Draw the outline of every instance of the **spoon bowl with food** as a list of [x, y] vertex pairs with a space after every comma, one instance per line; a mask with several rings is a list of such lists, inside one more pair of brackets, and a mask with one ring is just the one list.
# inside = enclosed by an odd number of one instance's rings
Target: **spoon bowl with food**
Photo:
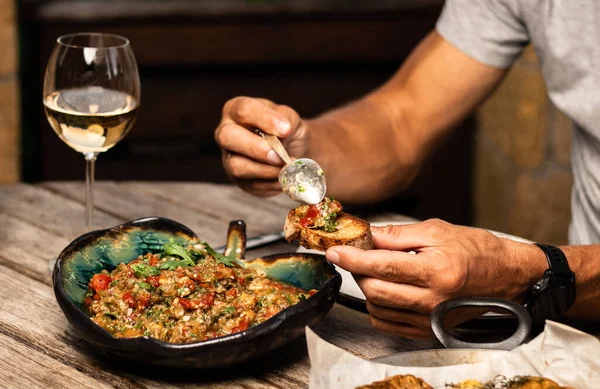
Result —
[[325, 196], [327, 187], [326, 180], [322, 168], [313, 159], [303, 158], [292, 161], [280, 140], [277, 136], [265, 133], [259, 129], [255, 129], [255, 132], [264, 138], [285, 163], [285, 165], [281, 170], [278, 178], [283, 191], [293, 200], [305, 204], [316, 204], [322, 201]]

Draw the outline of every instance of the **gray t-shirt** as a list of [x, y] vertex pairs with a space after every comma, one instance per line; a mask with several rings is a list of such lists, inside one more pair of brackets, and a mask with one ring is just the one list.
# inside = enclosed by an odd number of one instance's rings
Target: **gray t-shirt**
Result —
[[506, 68], [512, 64], [527, 44], [531, 42], [537, 54], [550, 98], [554, 104], [574, 122], [572, 153], [572, 166], [574, 177], [574, 184], [572, 192], [572, 218], [569, 230], [569, 240], [571, 244], [600, 244], [600, 0], [447, 0], [443, 11], [437, 23], [437, 32], [458, 49], [478, 61], [493, 67]]

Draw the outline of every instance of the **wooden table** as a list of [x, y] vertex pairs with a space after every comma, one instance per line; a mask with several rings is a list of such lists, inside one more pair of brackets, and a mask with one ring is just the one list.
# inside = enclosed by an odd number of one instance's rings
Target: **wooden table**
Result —
[[[50, 182], [37, 185], [19, 184], [0, 187], [0, 388], [137, 388], [307, 388], [310, 367], [304, 338], [254, 361], [238, 367], [214, 371], [193, 371], [183, 372], [111, 363], [110, 359], [102, 355], [73, 331], [56, 302], [52, 289], [48, 264], [66, 245], [83, 232], [83, 183]], [[286, 213], [294, 204], [284, 196], [265, 200], [252, 197], [233, 186], [196, 183], [177, 183], [99, 182], [95, 189], [95, 228], [104, 228], [143, 216], [165, 216], [185, 224], [206, 240], [216, 245], [224, 245], [228, 222], [234, 219], [246, 220], [248, 236], [281, 231]], [[325, 319], [313, 329], [326, 340], [363, 358], [371, 358], [397, 352], [432, 347], [434, 343], [411, 341], [379, 332], [371, 327], [367, 315], [337, 303]], [[248, 258], [269, 253], [295, 250], [295, 246], [284, 243], [247, 251]], [[379, 215], [379, 219], [407, 220], [400, 215]]]

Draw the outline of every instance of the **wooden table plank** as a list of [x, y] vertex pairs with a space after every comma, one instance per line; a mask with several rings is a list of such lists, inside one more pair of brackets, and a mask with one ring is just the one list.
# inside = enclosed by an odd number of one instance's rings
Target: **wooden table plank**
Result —
[[70, 327], [57, 304], [51, 287], [33, 280], [5, 267], [0, 266], [0, 297], [1, 304], [0, 315], [0, 332], [5, 335], [66, 365], [111, 385], [115, 387], [130, 388], [138, 388], [143, 387], [126, 377], [121, 376], [119, 372], [112, 372], [100, 368], [95, 360], [91, 357], [90, 346], [82, 339], [78, 337]]
[[45, 230], [16, 218], [3, 212], [0, 212], [0, 219], [3, 223], [2, 232], [0, 236], [2, 247], [0, 251], [0, 259], [3, 265], [43, 283], [51, 284], [50, 273], [48, 269], [48, 264], [50, 260], [56, 259], [59, 253], [69, 244], [71, 240], [62, 236], [58, 236]]
[[71, 367], [62, 364], [50, 357], [0, 333], [0, 371], [5, 372], [2, 376], [2, 381], [0, 385], [4, 388], [16, 389], [21, 388], [39, 389], [56, 388], [110, 389], [114, 387], [97, 380]]
[[[0, 211], [60, 236], [66, 237], [71, 240], [84, 233], [84, 208], [82, 204], [38, 186], [23, 184], [0, 186]], [[95, 225], [106, 227], [121, 223], [124, 220], [102, 212], [95, 212]]]
[[[190, 184], [191, 189], [185, 190], [175, 187], [171, 189], [175, 195], [181, 191], [187, 193], [193, 192], [204, 193], [210, 192], [215, 194], [211, 201], [204, 201], [204, 206], [197, 206], [195, 200], [183, 201], [170, 201], [164, 196], [159, 196], [149, 189], [144, 189], [140, 186], [110, 182], [100, 182], [96, 184], [94, 192], [96, 208], [128, 220], [151, 216], [160, 216], [173, 219], [189, 227], [203, 239], [216, 246], [224, 244], [226, 237], [228, 222], [233, 219], [243, 219], [252, 213], [258, 212], [255, 206], [247, 206], [234, 217], [220, 216], [220, 204], [225, 204], [226, 209], [231, 202], [227, 199], [228, 193], [236, 189], [229, 186], [223, 186], [216, 188], [209, 184]], [[44, 183], [44, 187], [62, 195], [78, 201], [83, 201], [83, 195], [81, 183], [74, 182]], [[274, 230], [262, 223], [248, 224], [248, 235], [254, 235]], [[282, 229], [284, 219], [280, 219], [278, 230]]]
[[[95, 209], [114, 215], [125, 221], [132, 220], [144, 217], [157, 216], [166, 217], [175, 220], [192, 228], [200, 226], [205, 230], [221, 228], [223, 224], [217, 221], [213, 216], [191, 211], [189, 208], [176, 204], [170, 204], [150, 195], [145, 191], [136, 191], [121, 187], [118, 183], [109, 181], [96, 182], [94, 189], [94, 199]], [[61, 195], [83, 204], [85, 194], [81, 182], [53, 182], [41, 184], [43, 187]], [[215, 239], [217, 235], [213, 233], [204, 239]], [[224, 233], [217, 237], [224, 241]]]
[[289, 209], [298, 205], [284, 195], [265, 199], [252, 196], [232, 185], [176, 183], [139, 183], [123, 183], [121, 186], [138, 190], [144, 190], [170, 202], [178, 203], [197, 211], [209, 213], [225, 222], [232, 220], [242, 219], [246, 222], [249, 234], [253, 235], [282, 230], [284, 221]]

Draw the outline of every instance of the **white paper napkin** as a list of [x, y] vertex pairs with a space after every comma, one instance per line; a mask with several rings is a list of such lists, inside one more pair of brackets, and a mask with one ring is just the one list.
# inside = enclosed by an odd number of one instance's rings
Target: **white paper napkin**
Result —
[[547, 377], [564, 386], [570, 386], [576, 389], [600, 389], [600, 341], [593, 336], [558, 323], [548, 321], [543, 333], [527, 344], [523, 345], [508, 353], [493, 354], [487, 361], [481, 363], [438, 367], [397, 367], [364, 360], [323, 340], [307, 326], [306, 334], [311, 367], [309, 389], [351, 389], [399, 374], [412, 374], [422, 379], [435, 388], [444, 388], [446, 384], [459, 382], [468, 379], [475, 379], [483, 382], [491, 380], [498, 375], [509, 377], [520, 375], [531, 375]]

